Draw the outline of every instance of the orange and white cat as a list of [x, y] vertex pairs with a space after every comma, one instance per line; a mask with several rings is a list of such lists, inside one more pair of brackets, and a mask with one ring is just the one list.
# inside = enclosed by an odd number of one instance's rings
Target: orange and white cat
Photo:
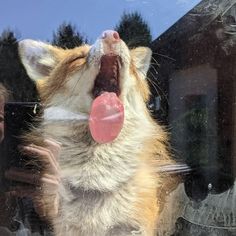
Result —
[[[158, 215], [161, 207], [161, 200], [157, 197], [163, 184], [167, 183], [167, 176], [156, 172], [157, 168], [172, 162], [166, 145], [167, 135], [163, 130], [152, 118], [146, 106], [149, 96], [149, 89], [146, 79], [146, 74], [149, 68], [151, 57], [151, 49], [144, 47], [139, 47], [130, 50], [120, 38], [118, 33], [110, 30], [103, 33], [92, 46], [85, 45], [72, 49], [65, 50], [45, 43], [31, 40], [24, 40], [19, 43], [20, 56], [29, 76], [37, 82], [42, 101], [45, 106], [45, 112], [50, 111], [57, 118], [46, 115], [36, 133], [46, 138], [54, 138], [62, 144], [61, 153], [59, 159], [61, 181], [57, 194], [59, 204], [58, 213], [51, 217], [55, 235], [62, 236], [126, 236], [131, 235], [154, 236], [158, 230]], [[124, 123], [120, 133], [114, 141], [106, 143], [97, 143], [91, 136], [87, 119], [78, 119], [78, 115], [85, 117], [89, 116], [93, 100], [103, 92], [114, 92], [123, 104], [124, 108]], [[97, 77], [101, 68], [101, 61], [104, 56], [107, 60], [107, 71], [112, 65], [114, 73], [104, 81], [97, 82]], [[60, 119], [59, 111], [69, 114], [67, 118]], [[109, 57], [117, 57], [114, 63], [109, 62]]]

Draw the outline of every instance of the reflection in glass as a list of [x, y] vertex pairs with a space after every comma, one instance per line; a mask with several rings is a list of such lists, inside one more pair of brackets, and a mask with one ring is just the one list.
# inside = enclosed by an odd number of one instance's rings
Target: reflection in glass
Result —
[[149, 71], [153, 82], [157, 85], [158, 93], [153, 89], [152, 105], [156, 97], [160, 98], [160, 108], [152, 110], [155, 117], [171, 128], [171, 141], [175, 154], [175, 158], [188, 164], [192, 169], [191, 173], [185, 177], [183, 186], [179, 186], [173, 195], [176, 199], [177, 195], [181, 196], [172, 213], [180, 216], [176, 224], [176, 235], [236, 235], [236, 187], [234, 183], [236, 174], [236, 143], [235, 139], [236, 127], [235, 97], [236, 91], [235, 81], [236, 73], [235, 67], [236, 59], [236, 1], [216, 1], [204, 0], [152, 43], [154, 62], [158, 60], [159, 66]]

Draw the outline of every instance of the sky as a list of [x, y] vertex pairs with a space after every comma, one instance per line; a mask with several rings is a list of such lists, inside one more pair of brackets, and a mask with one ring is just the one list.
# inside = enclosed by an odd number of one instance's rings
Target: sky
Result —
[[1, 2], [0, 17], [0, 33], [5, 29], [10, 29], [15, 31], [18, 38], [23, 39], [28, 38], [45, 41], [51, 40], [53, 33], [61, 23], [66, 22], [74, 24], [80, 33], [85, 34], [90, 42], [94, 41], [99, 36], [103, 30], [112, 29], [117, 25], [123, 12], [128, 12], [138, 11], [142, 15], [144, 19], [150, 26], [153, 39], [157, 38], [160, 34], [164, 32], [180, 18], [195, 6], [201, 0], [82, 0], [9, 0]]

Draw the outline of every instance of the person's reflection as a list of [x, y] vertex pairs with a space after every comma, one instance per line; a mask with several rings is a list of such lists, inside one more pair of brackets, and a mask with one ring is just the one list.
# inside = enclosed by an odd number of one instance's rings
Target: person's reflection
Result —
[[[32, 173], [32, 171], [22, 169], [14, 167], [12, 167], [4, 173], [5, 178], [16, 181], [20, 183], [27, 183], [28, 185], [24, 187], [22, 186], [11, 187], [9, 191], [1, 194], [0, 199], [0, 236], [3, 232], [8, 234], [9, 230], [5, 228], [5, 229], [1, 226], [9, 227], [9, 219], [3, 219], [9, 217], [5, 203], [8, 202], [8, 199], [17, 198], [23, 198], [27, 197], [32, 199], [35, 211], [42, 219], [46, 219], [52, 217], [57, 214], [58, 208], [58, 200], [57, 191], [59, 184], [60, 179], [59, 176], [59, 169], [57, 159], [59, 155], [60, 151], [61, 145], [54, 140], [45, 139], [45, 146], [43, 147], [32, 144], [28, 146], [23, 147], [25, 153], [30, 156], [31, 155], [37, 156], [44, 161], [49, 167], [48, 172], [43, 175]], [[5, 88], [1, 83], [0, 85], [0, 146], [3, 142], [4, 138], [4, 105], [7, 100], [8, 96], [7, 90]], [[47, 192], [47, 196], [42, 198], [42, 191]]]

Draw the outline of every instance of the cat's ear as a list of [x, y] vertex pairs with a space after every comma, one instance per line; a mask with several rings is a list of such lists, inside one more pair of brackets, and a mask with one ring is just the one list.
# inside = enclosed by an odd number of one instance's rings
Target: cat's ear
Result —
[[147, 72], [150, 66], [151, 59], [152, 55], [152, 52], [150, 48], [146, 47], [138, 47], [136, 48], [131, 50], [131, 56], [134, 64], [140, 73], [145, 77], [146, 77]]
[[49, 44], [43, 42], [27, 39], [19, 42], [19, 44], [18, 48], [20, 57], [23, 64], [26, 69], [27, 73], [31, 79], [36, 80], [42, 79], [45, 77], [49, 76], [49, 75], [59, 60], [59, 55], [58, 55], [62, 49], [60, 49]]

